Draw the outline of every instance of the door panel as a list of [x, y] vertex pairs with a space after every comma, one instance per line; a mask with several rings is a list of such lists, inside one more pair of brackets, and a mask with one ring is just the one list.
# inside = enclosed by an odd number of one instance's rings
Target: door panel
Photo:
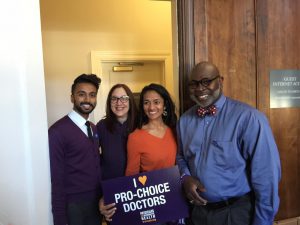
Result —
[[118, 63], [108, 62], [102, 64], [103, 72], [103, 76], [108, 76], [109, 82], [109, 89], [114, 85], [118, 83], [123, 83], [130, 87], [133, 92], [140, 92], [144, 86], [149, 85], [147, 84], [154, 83], [163, 84], [164, 82], [163, 70], [162, 66], [163, 66], [161, 62], [141, 62], [141, 65], [132, 65], [133, 71], [129, 72], [114, 72], [112, 68], [115, 66], [119, 66]]
[[195, 42], [195, 63], [205, 60], [214, 62], [220, 70], [221, 75], [224, 76], [224, 93], [228, 96], [245, 102], [256, 107], [256, 69], [255, 40], [254, 5], [253, 0], [238, 1], [234, 0], [219, 1], [213, 0], [195, 0], [194, 16]]
[[278, 219], [295, 217], [300, 215], [300, 121], [300, 108], [292, 108], [270, 109], [269, 82], [269, 74], [271, 69], [300, 69], [300, 33], [299, 26], [300, 16], [299, 12], [300, 8], [300, 1], [289, 0], [285, 1], [279, 0], [266, 0], [262, 1], [257, 1], [257, 41], [258, 95], [258, 108], [266, 114], [269, 118], [275, 137], [280, 152], [282, 168], [282, 179], [280, 185], [280, 194], [281, 202], [279, 212], [277, 216]]

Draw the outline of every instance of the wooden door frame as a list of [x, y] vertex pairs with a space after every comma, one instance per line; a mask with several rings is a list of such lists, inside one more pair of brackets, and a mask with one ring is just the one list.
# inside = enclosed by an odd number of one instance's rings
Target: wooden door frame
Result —
[[194, 0], [177, 0], [177, 9], [178, 31], [178, 51], [179, 73], [179, 94], [180, 114], [187, 110], [192, 104], [189, 96], [188, 89], [188, 77], [192, 69], [195, 64], [195, 52], [194, 23]]

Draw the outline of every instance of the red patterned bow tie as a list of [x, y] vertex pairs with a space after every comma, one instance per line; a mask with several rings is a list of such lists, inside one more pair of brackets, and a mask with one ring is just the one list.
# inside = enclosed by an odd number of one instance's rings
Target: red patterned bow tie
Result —
[[213, 105], [207, 108], [198, 107], [197, 111], [197, 115], [202, 118], [206, 116], [207, 115], [215, 115], [217, 111], [217, 109], [215, 105]]

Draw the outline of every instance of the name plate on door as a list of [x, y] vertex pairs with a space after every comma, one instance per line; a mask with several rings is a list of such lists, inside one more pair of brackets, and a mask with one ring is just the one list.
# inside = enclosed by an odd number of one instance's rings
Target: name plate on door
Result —
[[270, 108], [283, 108], [296, 107], [300, 107], [300, 70], [271, 70], [270, 75]]

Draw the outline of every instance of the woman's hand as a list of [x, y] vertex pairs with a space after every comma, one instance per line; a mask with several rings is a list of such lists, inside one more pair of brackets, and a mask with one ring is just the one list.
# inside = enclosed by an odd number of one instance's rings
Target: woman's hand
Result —
[[103, 196], [99, 201], [99, 209], [101, 214], [105, 217], [106, 221], [112, 221], [112, 217], [114, 214], [116, 210], [115, 203], [113, 203], [105, 205], [104, 202]]

